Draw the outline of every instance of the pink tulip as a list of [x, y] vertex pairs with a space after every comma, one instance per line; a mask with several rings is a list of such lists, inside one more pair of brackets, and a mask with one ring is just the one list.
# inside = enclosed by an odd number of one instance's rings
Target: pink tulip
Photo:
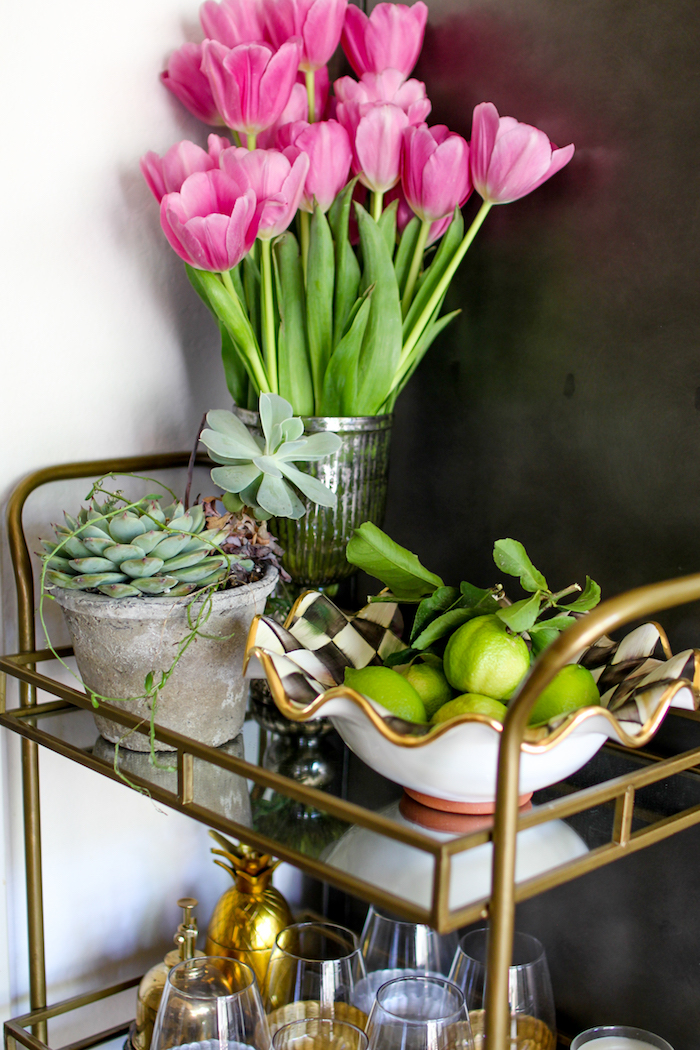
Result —
[[349, 0], [263, 0], [267, 29], [271, 42], [278, 47], [291, 37], [301, 37], [303, 45], [300, 67], [304, 72], [317, 70], [327, 63], [339, 44]]
[[348, 132], [353, 150], [353, 170], [363, 184], [376, 193], [384, 193], [398, 182], [400, 175], [403, 130], [408, 126], [408, 118], [402, 109], [390, 103], [377, 103], [370, 105], [361, 105], [356, 102], [347, 102], [337, 106], [338, 119]]
[[428, 10], [426, 4], [419, 0], [412, 6], [390, 3], [378, 3], [368, 18], [357, 6], [348, 5], [342, 37], [342, 47], [358, 77], [368, 73], [380, 73], [388, 69], [397, 69], [406, 79], [416, 64], [422, 45]]
[[234, 147], [221, 153], [220, 161], [221, 169], [236, 181], [252, 190], [258, 202], [259, 225], [257, 235], [261, 240], [268, 240], [280, 235], [290, 224], [298, 208], [309, 166], [309, 157], [304, 153], [299, 153], [293, 160], [281, 152], [273, 149], [258, 149], [250, 150]]
[[255, 134], [271, 126], [277, 121], [289, 100], [299, 64], [300, 41], [296, 38], [286, 41], [275, 53], [269, 44], [257, 43], [242, 44], [230, 49], [217, 41], [207, 40], [203, 46], [202, 69], [209, 81], [215, 102], [228, 127], [247, 134]]
[[[269, 128], [259, 134], [256, 143], [259, 148], [274, 148], [283, 149], [289, 142], [281, 143], [278, 139], [278, 133], [284, 126], [295, 122], [308, 120], [308, 97], [305, 80], [305, 74], [301, 72], [297, 76], [297, 81], [293, 86], [289, 101], [277, 121]], [[318, 116], [323, 114], [327, 105], [330, 86], [327, 68], [323, 67], [315, 72], [315, 112]]]
[[273, 148], [283, 149], [279, 139], [280, 130], [298, 121], [306, 121], [308, 117], [308, 99], [305, 86], [297, 82], [293, 85], [289, 100], [278, 120], [270, 127], [259, 133], [256, 142], [257, 147], [262, 149]]
[[[384, 196], [384, 203], [385, 207], [397, 198], [399, 202], [397, 212], [397, 231], [402, 233], [415, 214], [409, 206], [405, 198], [400, 182]], [[451, 214], [432, 223], [429, 232], [426, 242], [426, 248], [441, 238], [452, 221], [453, 215]]]
[[335, 95], [339, 102], [355, 101], [361, 104], [368, 104], [378, 102], [389, 102], [400, 107], [408, 115], [410, 125], [416, 125], [426, 120], [431, 110], [431, 103], [427, 97], [424, 83], [414, 79], [406, 80], [400, 71], [393, 69], [389, 69], [381, 73], [366, 73], [359, 82], [348, 76], [335, 80], [334, 87]]
[[509, 117], [500, 117], [493, 103], [481, 103], [474, 109], [470, 153], [471, 176], [475, 188], [486, 203], [503, 204], [519, 199], [539, 186], [568, 163], [574, 152], [574, 144], [561, 148], [555, 148], [543, 131]]
[[232, 48], [242, 43], [261, 42], [267, 40], [261, 0], [221, 0], [221, 4], [213, 0], [205, 0], [200, 9], [200, 20], [205, 36], [222, 43], [227, 47]]
[[224, 121], [217, 109], [208, 79], [201, 70], [202, 56], [202, 44], [186, 43], [170, 57], [167, 69], [161, 75], [162, 82], [197, 118], [210, 125], [223, 125]]
[[156, 199], [160, 202], [166, 193], [179, 192], [183, 183], [188, 176], [198, 171], [206, 171], [218, 167], [220, 154], [223, 149], [231, 146], [230, 141], [213, 134], [208, 137], [209, 152], [191, 142], [186, 140], [175, 145], [161, 158], [157, 153], [150, 151], [141, 158], [140, 165], [143, 176]]
[[408, 205], [422, 221], [434, 222], [452, 214], [457, 206], [461, 206], [472, 192], [469, 168], [469, 146], [462, 137], [449, 131], [443, 124], [432, 127], [409, 127], [404, 133], [402, 168], [402, 186]]
[[161, 225], [171, 246], [180, 257], [195, 268], [217, 272], [227, 271], [236, 266], [251, 248], [257, 234], [258, 222], [255, 194], [239, 180], [218, 169], [191, 174], [182, 185], [180, 192], [166, 194], [161, 201]]
[[314, 212], [314, 200], [324, 214], [328, 210], [339, 192], [347, 182], [352, 158], [352, 151], [347, 131], [338, 123], [332, 120], [310, 124], [300, 121], [284, 129], [280, 136], [280, 142], [287, 141], [292, 151], [285, 151], [288, 157], [296, 150], [307, 154], [309, 158], [309, 168], [299, 207], [304, 211]]

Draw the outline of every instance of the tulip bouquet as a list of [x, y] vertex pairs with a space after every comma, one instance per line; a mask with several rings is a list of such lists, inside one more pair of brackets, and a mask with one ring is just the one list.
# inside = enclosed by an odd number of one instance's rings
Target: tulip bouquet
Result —
[[[535, 189], [570, 160], [575, 147], [555, 148], [543, 131], [499, 114], [491, 102], [475, 107], [470, 143], [444, 126], [426, 124], [431, 107], [423, 82], [409, 78], [421, 50], [428, 9], [421, 0], [411, 6], [379, 2], [369, 17], [346, 0], [205, 0], [200, 11], [204, 43], [187, 43], [172, 55], [161, 80], [204, 123], [228, 128], [232, 138], [210, 133], [206, 150], [186, 140], [161, 157], [151, 151], [141, 160], [143, 174], [160, 204], [161, 225], [170, 244], [186, 264], [190, 281], [219, 321], [227, 385], [236, 404], [255, 408], [260, 393], [281, 394], [299, 415], [378, 415], [389, 411], [438, 333], [456, 314], [440, 315], [450, 281], [492, 205], [514, 201]], [[340, 43], [358, 79], [342, 76], [330, 88], [327, 63]], [[475, 189], [483, 201], [466, 233], [460, 210]]]

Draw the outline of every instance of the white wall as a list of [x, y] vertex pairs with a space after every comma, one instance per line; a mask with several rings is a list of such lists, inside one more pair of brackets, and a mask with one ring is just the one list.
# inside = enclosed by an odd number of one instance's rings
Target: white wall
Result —
[[[206, 137], [157, 79], [169, 52], [197, 32], [198, 0], [123, 0], [113, 5], [87, 0], [37, 0], [33, 5], [4, 3], [0, 23], [4, 44], [2, 206], [2, 382], [0, 386], [0, 498], [3, 503], [20, 476], [49, 463], [189, 447], [203, 410], [227, 405], [214, 325], [188, 285], [182, 267], [159, 232], [157, 206], [139, 175], [138, 157], [151, 147], [161, 153], [181, 137]], [[226, 875], [211, 863], [206, 829], [178, 815], [161, 813], [150, 801], [47, 752], [41, 754], [49, 997], [52, 1001], [146, 967], [173, 933], [176, 897], [191, 893], [201, 898], [201, 926], [226, 883]], [[27, 985], [18, 740], [4, 733], [0, 755], [0, 1019], [24, 1010]], [[3, 651], [15, 651], [14, 602], [6, 543], [2, 543]], [[28, 507], [29, 532], [35, 536], [57, 517], [67, 496], [54, 490]], [[82, 482], [70, 491], [78, 501], [88, 487]]]

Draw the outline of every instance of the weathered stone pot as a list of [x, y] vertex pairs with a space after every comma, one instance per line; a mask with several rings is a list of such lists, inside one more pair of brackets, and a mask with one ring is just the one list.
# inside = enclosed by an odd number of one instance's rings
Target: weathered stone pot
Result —
[[[179, 598], [147, 597], [117, 599], [85, 592], [56, 588], [51, 591], [63, 611], [73, 643], [77, 665], [86, 688], [102, 697], [127, 698], [123, 708], [150, 721], [150, 702], [130, 699], [144, 693], [145, 677], [152, 671], [155, 680], [172, 666], [179, 645], [190, 632], [187, 612], [194, 623], [204, 600], [196, 595]], [[186, 649], [158, 698], [155, 719], [158, 724], [215, 748], [235, 738], [244, 724], [247, 690], [241, 669], [248, 631], [254, 615], [263, 613], [266, 599], [277, 581], [277, 570], [270, 567], [261, 581], [211, 594], [211, 612], [201, 626], [201, 633]], [[101, 736], [137, 752], [150, 750], [148, 734], [132, 732], [98, 713], [94, 718]], [[160, 742], [158, 750], [173, 750]]]

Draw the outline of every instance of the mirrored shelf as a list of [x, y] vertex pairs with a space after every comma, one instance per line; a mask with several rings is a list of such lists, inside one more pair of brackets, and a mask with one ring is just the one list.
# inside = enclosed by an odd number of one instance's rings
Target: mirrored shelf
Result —
[[[1, 725], [129, 787], [148, 792], [153, 798], [222, 832], [292, 863], [309, 874], [410, 920], [427, 922], [444, 933], [483, 917], [490, 894], [492, 817], [436, 813], [404, 796], [400, 787], [383, 779], [338, 743], [336, 756], [342, 771], [328, 791], [310, 787], [261, 765], [257, 735], [249, 732], [217, 750], [157, 727], [157, 737], [177, 750], [158, 753], [158, 766], [151, 763], [149, 754], [114, 747], [97, 734], [88, 696], [31, 669], [32, 658], [44, 672], [50, 653], [1, 658], [0, 669], [59, 699], [28, 709], [12, 709], [0, 714]], [[634, 752], [609, 744], [571, 778], [536, 793], [531, 803], [520, 811], [516, 868], [516, 899], [524, 900], [700, 821], [700, 776], [694, 767], [700, 762], [700, 722], [671, 715], [654, 754]], [[129, 729], [138, 724], [132, 716], [112, 706], [109, 715]]]

